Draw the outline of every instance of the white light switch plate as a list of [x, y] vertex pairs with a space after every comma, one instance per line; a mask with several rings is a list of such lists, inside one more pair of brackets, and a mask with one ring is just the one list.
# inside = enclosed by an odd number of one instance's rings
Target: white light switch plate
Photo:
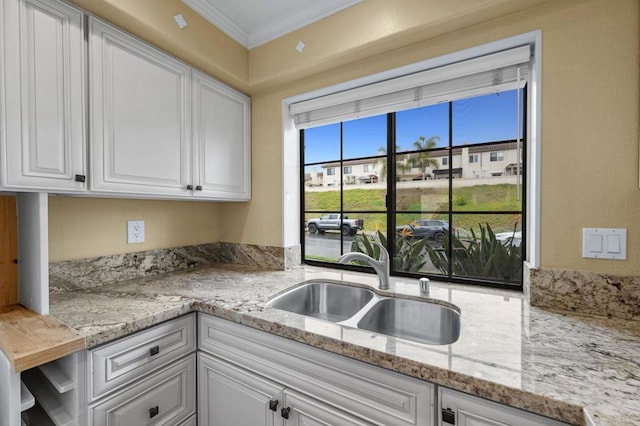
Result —
[[127, 244], [142, 243], [145, 241], [145, 232], [144, 221], [140, 220], [136, 221], [127, 221]]
[[626, 229], [622, 228], [583, 228], [583, 252], [582, 257], [587, 258], [626, 260]]

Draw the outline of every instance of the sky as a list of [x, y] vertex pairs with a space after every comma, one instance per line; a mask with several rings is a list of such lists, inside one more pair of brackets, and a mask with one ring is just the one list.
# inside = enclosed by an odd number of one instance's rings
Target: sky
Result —
[[[516, 90], [453, 101], [453, 146], [457, 145], [516, 139]], [[449, 144], [448, 103], [442, 103], [409, 110], [401, 111], [396, 114], [396, 140], [401, 150], [412, 149], [412, 145], [421, 135], [426, 138], [439, 137], [437, 146], [444, 147]], [[386, 114], [343, 122], [343, 149], [344, 159], [348, 159], [380, 155], [379, 148], [386, 147]], [[305, 164], [340, 160], [340, 123], [305, 129]]]

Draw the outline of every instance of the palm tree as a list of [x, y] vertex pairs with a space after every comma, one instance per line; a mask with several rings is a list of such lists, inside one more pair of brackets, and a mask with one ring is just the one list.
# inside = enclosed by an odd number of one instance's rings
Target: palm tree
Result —
[[[381, 147], [377, 150], [379, 154], [384, 155], [384, 157], [378, 159], [377, 162], [381, 167], [380, 176], [381, 180], [385, 181], [387, 176], [388, 171], [387, 162], [387, 152], [386, 147]], [[400, 160], [396, 160], [396, 181], [399, 180], [399, 174], [405, 173], [411, 169], [411, 166], [404, 161]], [[400, 152], [401, 148], [400, 146], [396, 144], [395, 151], [396, 153]]]
[[411, 155], [411, 162], [413, 166], [418, 168], [421, 170], [422, 180], [426, 180], [426, 170], [429, 166], [434, 170], [438, 168], [439, 164], [436, 159], [432, 158], [427, 150], [431, 150], [437, 147], [437, 143], [440, 139], [439, 136], [433, 136], [429, 138], [425, 138], [424, 136], [419, 136], [419, 138], [412, 144], [415, 149], [421, 151]]

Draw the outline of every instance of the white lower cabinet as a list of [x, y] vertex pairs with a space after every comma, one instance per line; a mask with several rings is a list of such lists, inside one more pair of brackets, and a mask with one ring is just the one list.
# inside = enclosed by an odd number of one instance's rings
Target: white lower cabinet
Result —
[[558, 421], [510, 407], [457, 391], [440, 387], [438, 391], [438, 395], [440, 408], [438, 416], [438, 424], [442, 426], [456, 425], [461, 426], [558, 426], [567, 424]]
[[276, 424], [283, 424], [278, 413], [283, 396], [284, 387], [219, 359], [200, 352], [198, 356], [198, 393], [199, 397], [198, 416], [201, 425], [235, 425], [272, 426]]
[[194, 415], [190, 417], [190, 418], [179, 424], [179, 426], [197, 426], [197, 420], [196, 415]]
[[[82, 350], [64, 357], [21, 373], [21, 417], [21, 425], [32, 426], [80, 426], [86, 424], [86, 392], [84, 374], [86, 352]], [[0, 419], [0, 424], [12, 424], [4, 423]]]
[[200, 425], [287, 425], [344, 425], [427, 426], [433, 424], [434, 412], [434, 386], [429, 383], [250, 328], [204, 314], [199, 314], [199, 324], [198, 421]]
[[198, 416], [201, 425], [252, 426], [293, 425], [299, 426], [342, 425], [371, 425], [371, 423], [348, 414], [330, 405], [325, 404], [316, 399], [287, 388], [239, 367], [203, 353], [199, 353], [198, 359], [199, 400]]
[[189, 424], [196, 412], [196, 391], [195, 314], [190, 314], [185, 316], [163, 323], [91, 350], [87, 354], [88, 400], [89, 424], [95, 426], [131, 426], [170, 425]]
[[306, 426], [331, 426], [335, 425], [346, 426], [361, 426], [375, 424], [362, 419], [348, 414], [305, 395], [292, 390], [285, 390], [284, 394], [283, 407], [281, 410], [281, 416], [286, 420], [285, 425]]
[[146, 379], [104, 400], [91, 408], [90, 413], [90, 424], [97, 426], [126, 426], [149, 425], [174, 425], [192, 415], [195, 411], [195, 355], [192, 354], [178, 362]]

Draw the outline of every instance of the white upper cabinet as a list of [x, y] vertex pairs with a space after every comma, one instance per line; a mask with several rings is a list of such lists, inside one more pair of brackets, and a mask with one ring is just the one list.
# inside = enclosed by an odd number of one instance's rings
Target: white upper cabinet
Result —
[[194, 196], [231, 200], [250, 200], [251, 181], [250, 174], [250, 99], [244, 95], [200, 72], [193, 70], [192, 74], [193, 126], [192, 134], [194, 143], [193, 149], [194, 183]]
[[89, 18], [89, 68], [91, 144], [91, 191], [147, 196], [172, 196], [183, 197], [192, 195], [187, 186], [192, 184], [190, 122], [191, 67], [115, 28], [95, 19]]
[[0, 0], [0, 129], [1, 165], [0, 184], [6, 188], [18, 190], [44, 190], [85, 191], [86, 159], [84, 69], [84, 37], [82, 12], [66, 3], [50, 0]]

